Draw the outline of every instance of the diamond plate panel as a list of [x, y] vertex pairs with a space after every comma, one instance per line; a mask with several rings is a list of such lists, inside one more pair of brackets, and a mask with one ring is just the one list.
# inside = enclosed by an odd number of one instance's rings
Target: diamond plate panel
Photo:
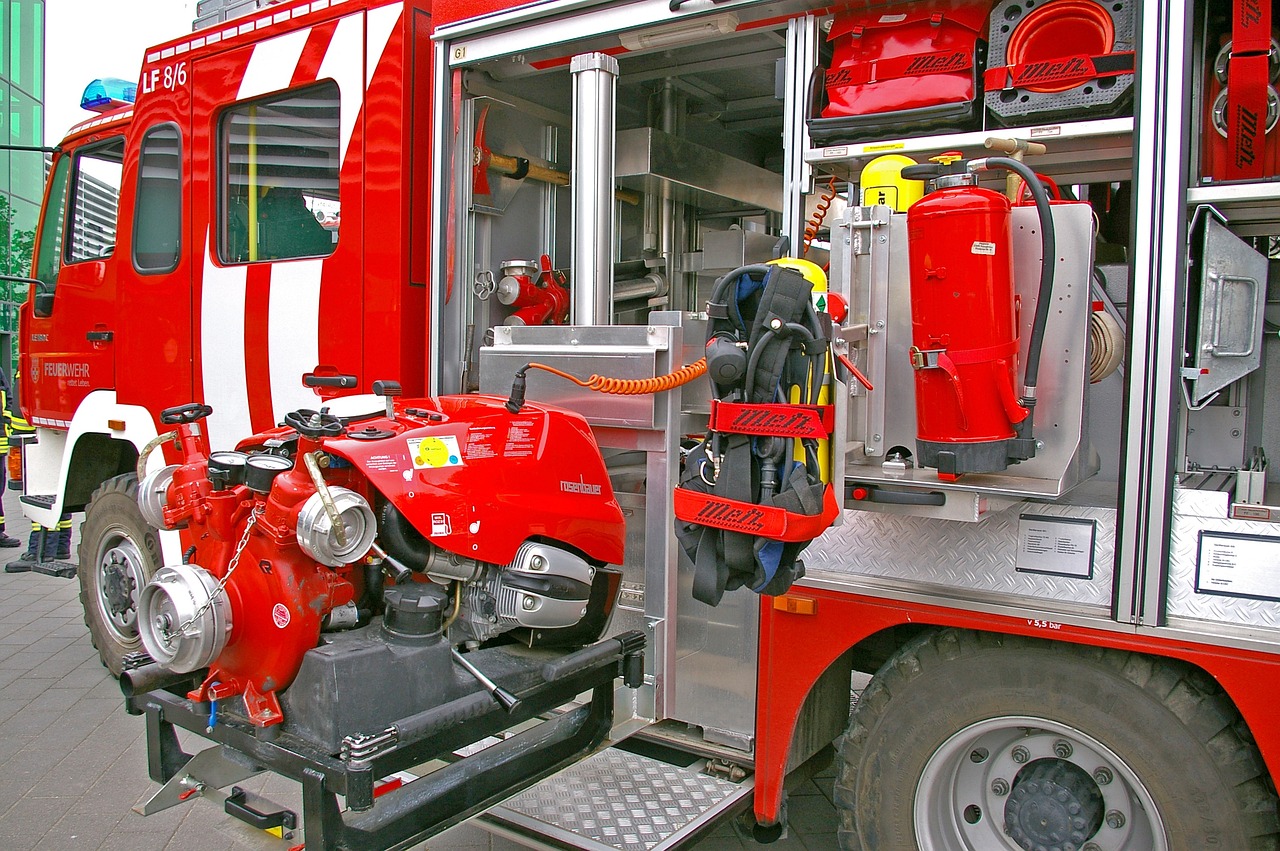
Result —
[[611, 747], [569, 768], [501, 804], [496, 810], [507, 810], [525, 816], [548, 827], [553, 835], [559, 831], [621, 851], [650, 851], [721, 802], [750, 788]]
[[[994, 511], [976, 523], [846, 510], [843, 525], [829, 530], [806, 550], [803, 556], [809, 575], [822, 571], [825, 579], [838, 579], [842, 576], [892, 579], [1008, 597], [1065, 601], [1108, 608], [1111, 604], [1116, 515], [1113, 508], [1020, 502], [1007, 509]], [[1092, 580], [1015, 571], [1019, 516], [1024, 513], [1096, 520]]]
[[[1195, 504], [1181, 497], [1175, 501], [1172, 529], [1169, 584], [1166, 610], [1169, 615], [1232, 624], [1280, 629], [1280, 602], [1198, 593], [1195, 589], [1199, 536], [1200, 531], [1210, 531], [1273, 537], [1280, 536], [1280, 524], [1239, 520], [1219, 516], [1207, 516], [1179, 511]], [[1225, 510], [1227, 503], [1224, 494], [1220, 502]]]

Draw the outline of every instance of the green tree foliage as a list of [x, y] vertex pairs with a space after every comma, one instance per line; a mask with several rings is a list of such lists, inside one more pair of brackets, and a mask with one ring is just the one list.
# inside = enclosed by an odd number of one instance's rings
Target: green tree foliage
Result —
[[8, 197], [0, 196], [0, 275], [30, 276], [35, 236], [35, 231], [17, 228], [14, 223], [15, 212], [11, 208]]

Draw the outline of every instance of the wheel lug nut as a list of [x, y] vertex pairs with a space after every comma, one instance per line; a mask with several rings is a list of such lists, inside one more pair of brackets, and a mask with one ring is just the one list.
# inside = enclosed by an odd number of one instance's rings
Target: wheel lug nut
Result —
[[1081, 851], [1102, 851], [1102, 848], [1098, 844], [1093, 842], [1089, 842], [1082, 847]]
[[1011, 752], [1011, 756], [1014, 761], [1020, 764], [1025, 763], [1029, 760], [1030, 755], [1028, 749], [1020, 745], [1014, 747]]
[[991, 788], [992, 793], [1002, 797], [1008, 794], [1010, 790], [1008, 782], [1002, 778], [997, 778], [992, 781]]
[[1096, 769], [1093, 773], [1092, 777], [1098, 785], [1103, 786], [1110, 784], [1114, 778], [1112, 772], [1104, 766]]
[[1060, 739], [1054, 743], [1053, 748], [1055, 755], [1061, 759], [1069, 759], [1073, 753], [1073, 747], [1069, 742]]
[[1118, 829], [1123, 827], [1126, 822], [1124, 815], [1120, 812], [1116, 810], [1112, 810], [1107, 813], [1105, 817], [1106, 824], [1113, 829]]

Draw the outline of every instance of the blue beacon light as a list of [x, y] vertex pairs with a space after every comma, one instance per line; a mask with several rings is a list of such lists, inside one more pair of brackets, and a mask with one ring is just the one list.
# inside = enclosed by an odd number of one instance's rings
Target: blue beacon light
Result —
[[85, 89], [81, 101], [81, 108], [94, 112], [103, 113], [134, 103], [136, 99], [137, 83], [116, 78], [100, 78], [92, 81]]

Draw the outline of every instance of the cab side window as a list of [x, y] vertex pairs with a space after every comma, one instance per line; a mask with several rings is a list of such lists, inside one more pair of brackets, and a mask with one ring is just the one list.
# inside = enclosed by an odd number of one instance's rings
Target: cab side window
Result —
[[70, 171], [71, 157], [63, 155], [59, 158], [51, 173], [47, 205], [44, 210], [39, 235], [39, 241], [35, 250], [34, 277], [42, 283], [44, 292], [53, 293], [57, 277], [62, 264], [62, 246], [66, 207], [66, 200]]
[[240, 263], [331, 255], [337, 243], [340, 218], [338, 200], [340, 159], [339, 92], [335, 82], [326, 82], [237, 105], [224, 112], [219, 133], [222, 177], [219, 254], [224, 263]]
[[76, 153], [72, 183], [70, 231], [65, 244], [65, 258], [68, 263], [102, 259], [111, 255], [115, 248], [117, 229], [117, 213], [124, 148], [124, 137], [116, 137], [103, 143], [84, 148]]
[[136, 269], [143, 274], [169, 273], [177, 266], [181, 248], [182, 218], [182, 174], [181, 141], [178, 128], [171, 124], [164, 124], [148, 130], [141, 143], [136, 207], [133, 225], [133, 261]]

